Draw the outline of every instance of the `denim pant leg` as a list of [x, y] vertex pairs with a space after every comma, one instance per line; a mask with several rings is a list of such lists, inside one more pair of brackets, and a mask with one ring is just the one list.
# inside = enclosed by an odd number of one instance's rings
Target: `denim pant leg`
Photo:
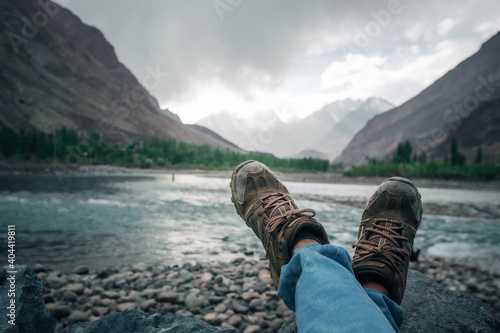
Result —
[[351, 261], [349, 255], [345, 249], [334, 245], [321, 245], [313, 243], [305, 246], [297, 250], [289, 263], [282, 268], [278, 293], [288, 307], [296, 313], [298, 332], [398, 332], [398, 326], [402, 323], [403, 313], [400, 307], [387, 297], [374, 290], [362, 288], [355, 278], [351, 266]]

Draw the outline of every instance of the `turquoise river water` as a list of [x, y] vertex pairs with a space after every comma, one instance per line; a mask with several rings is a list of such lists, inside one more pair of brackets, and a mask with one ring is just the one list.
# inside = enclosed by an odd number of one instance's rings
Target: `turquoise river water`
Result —
[[[230, 200], [229, 179], [195, 175], [176, 175], [173, 182], [171, 175], [65, 175], [61, 181], [53, 175], [0, 175], [0, 236], [0, 259], [3, 253], [3, 265], [7, 265], [7, 225], [16, 225], [16, 264], [32, 265], [39, 263], [51, 268], [66, 271], [79, 264], [87, 264], [92, 270], [141, 262], [170, 264], [194, 261], [230, 260], [243, 255], [242, 250], [261, 250], [260, 242], [238, 217]], [[415, 248], [420, 248], [423, 256], [438, 256], [456, 260], [476, 262], [495, 270], [500, 270], [498, 255], [500, 251], [500, 220], [430, 215], [425, 215], [415, 241]], [[355, 240], [362, 209], [330, 202], [322, 198], [326, 196], [358, 200], [370, 197], [376, 187], [363, 185], [317, 184], [288, 182], [287, 186], [300, 208], [312, 208], [316, 210], [318, 220], [323, 223], [333, 243], [342, 245], [352, 253], [350, 244]], [[500, 193], [496, 191], [433, 189], [421, 188], [423, 201], [441, 203], [500, 203]]]

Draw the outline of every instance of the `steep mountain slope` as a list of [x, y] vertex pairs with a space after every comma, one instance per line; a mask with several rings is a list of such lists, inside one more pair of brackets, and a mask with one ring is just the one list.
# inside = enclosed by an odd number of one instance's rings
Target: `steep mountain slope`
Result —
[[[453, 135], [457, 136], [460, 145], [467, 142], [465, 154], [470, 156], [480, 143], [483, 147], [483, 151], [492, 156], [499, 156], [498, 144], [500, 140], [500, 132], [495, 130], [498, 126], [498, 118], [494, 118], [499, 111], [497, 101], [500, 97], [500, 32], [483, 44], [479, 51], [461, 63], [415, 97], [398, 107], [377, 116], [370, 120], [362, 130], [358, 132], [342, 153], [335, 161], [349, 165], [364, 164], [366, 156], [381, 158], [387, 158], [396, 148], [399, 143], [405, 140], [410, 140], [415, 150], [422, 150], [441, 158], [446, 153], [448, 142]], [[484, 141], [471, 139], [477, 134], [472, 131], [473, 124], [476, 131], [489, 134], [488, 140]]]
[[217, 140], [217, 141], [222, 142], [238, 150], [240, 150], [241, 149], [234, 144], [213, 131], [205, 127], [198, 125], [193, 124], [189, 125], [189, 123], [187, 126], [194, 129], [198, 131], [206, 134], [212, 137]]
[[83, 132], [98, 131], [106, 142], [128, 143], [136, 139], [143, 140], [155, 135], [195, 144], [205, 144], [235, 149], [229, 145], [170, 118], [162, 113], [157, 102], [149, 93], [146, 88], [152, 89], [167, 76], [158, 68], [149, 67], [151, 76], [143, 78], [147, 86], [143, 87], [128, 69], [119, 62], [113, 48], [96, 28], [85, 25], [69, 11], [50, 1], [24, 0], [0, 1], [0, 127], [7, 127], [17, 131], [23, 128], [27, 130], [33, 129], [50, 132], [63, 126]]
[[467, 120], [462, 122], [457, 128], [452, 130], [445, 140], [435, 148], [434, 154], [439, 156], [450, 155], [450, 150], [451, 140], [454, 136], [457, 139], [460, 150], [466, 155], [466, 160], [470, 162], [474, 160], [476, 156], [478, 147], [481, 147], [483, 154], [483, 160], [488, 161], [497, 161], [500, 154], [500, 98], [497, 98], [480, 104], [480, 105]]

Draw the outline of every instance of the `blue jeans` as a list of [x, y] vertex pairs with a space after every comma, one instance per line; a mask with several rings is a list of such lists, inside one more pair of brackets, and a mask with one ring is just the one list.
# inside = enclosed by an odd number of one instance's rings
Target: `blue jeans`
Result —
[[288, 264], [282, 267], [278, 292], [280, 296], [288, 307], [296, 313], [298, 332], [399, 332], [398, 327], [404, 319], [403, 312], [400, 306], [381, 293], [371, 289], [363, 289], [355, 278], [351, 265], [351, 258], [345, 249], [334, 245], [322, 245], [311, 243], [298, 249], [293, 256]]

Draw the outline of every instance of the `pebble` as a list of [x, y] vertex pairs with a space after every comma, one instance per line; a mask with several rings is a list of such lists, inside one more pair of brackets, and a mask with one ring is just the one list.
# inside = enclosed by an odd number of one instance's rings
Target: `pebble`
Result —
[[238, 327], [243, 320], [241, 316], [237, 315], [234, 315], [230, 317], [227, 322], [228, 324], [234, 327]]
[[213, 275], [212, 274], [207, 272], [208, 273], [204, 273], [201, 277], [201, 281], [206, 283], [209, 282], [213, 279]]
[[75, 266], [77, 267], [73, 268], [72, 273], [77, 274], [84, 275], [89, 273], [89, 269], [88, 266], [84, 265], [79, 265], [81, 266]]
[[38, 264], [35, 264], [33, 268], [32, 269], [32, 270], [34, 273], [45, 272], [45, 268], [42, 264], [36, 263]]
[[115, 299], [120, 297], [120, 294], [118, 292], [114, 291], [106, 291], [102, 293], [102, 297], [108, 298], [111, 299]]
[[217, 313], [223, 313], [227, 310], [227, 306], [225, 304], [221, 303], [219, 303], [216, 307], [215, 305], [214, 311]]
[[262, 332], [260, 326], [256, 325], [251, 325], [247, 327], [246, 327], [243, 333], [258, 333]]
[[131, 267], [132, 272], [142, 272], [147, 270], [148, 266], [146, 263], [138, 263]]
[[231, 302], [232, 307], [236, 313], [240, 313], [244, 314], [248, 312], [249, 310], [249, 309], [246, 305], [241, 302], [237, 300], [233, 299]]
[[155, 306], [157, 302], [153, 299], [148, 299], [150, 300], [146, 300], [141, 303], [140, 307], [142, 311], [148, 311], [151, 307]]
[[259, 299], [253, 299], [248, 305], [250, 309], [255, 311], [256, 310], [260, 311], [264, 310], [262, 303]]
[[212, 313], [214, 312], [206, 314], [203, 318], [204, 321], [212, 323], [212, 321], [214, 321], [217, 317], [217, 313]]
[[110, 312], [108, 307], [94, 307], [91, 312], [97, 316], [103, 316]]
[[190, 295], [187, 295], [184, 301], [185, 306], [190, 309], [200, 307], [203, 302], [204, 299], [201, 297], [192, 294], [188, 294]]
[[284, 325], [284, 320], [279, 318], [276, 318], [269, 323], [269, 327], [275, 330], [277, 330]]
[[119, 304], [117, 306], [118, 311], [123, 311], [127, 309], [137, 309], [139, 305], [137, 303], [133, 302], [129, 302], [125, 303]]
[[83, 305], [84, 304], [91, 303], [91, 300], [89, 296], [85, 295], [81, 295], [77, 297], [77, 301], [78, 303]]
[[64, 301], [71, 302], [76, 302], [77, 300], [77, 294], [71, 291], [65, 290], [67, 291], [64, 291], [62, 298]]
[[89, 314], [85, 312], [77, 310], [75, 310], [69, 315], [68, 320], [68, 324], [70, 325], [79, 322], [84, 322], [89, 320]]
[[56, 306], [52, 312], [52, 316], [57, 319], [63, 318], [69, 316], [71, 313], [71, 309], [67, 306]]
[[177, 293], [171, 292], [162, 292], [157, 295], [156, 300], [159, 302], [164, 302], [175, 303], [178, 299], [179, 295]]

